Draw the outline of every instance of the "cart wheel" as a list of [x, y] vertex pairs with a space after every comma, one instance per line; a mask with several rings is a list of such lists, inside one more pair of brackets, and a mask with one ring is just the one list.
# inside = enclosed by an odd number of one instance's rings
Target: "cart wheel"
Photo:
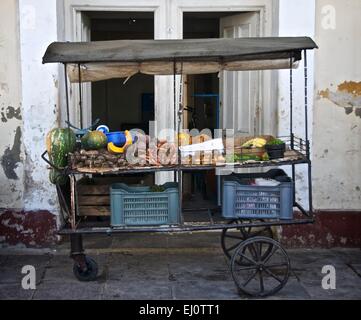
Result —
[[[273, 238], [273, 232], [271, 227], [267, 226], [259, 227], [244, 227], [236, 228], [239, 232], [229, 232], [235, 229], [223, 229], [221, 236], [221, 243], [222, 249], [227, 258], [231, 259], [232, 254], [234, 250], [238, 247], [241, 242], [252, 237], [259, 236], [263, 236]], [[246, 222], [239, 220], [233, 220], [228, 223], [231, 224], [241, 224]]]
[[[290, 261], [288, 255], [278, 242], [272, 239], [265, 237], [257, 236], [244, 241], [237, 247], [232, 256], [231, 263], [231, 270], [232, 276], [240, 292], [253, 297], [265, 297], [273, 294], [282, 289], [287, 282], [289, 276], [290, 266]], [[247, 260], [247, 264], [243, 263]]]
[[91, 258], [86, 256], [85, 259], [86, 268], [82, 269], [79, 263], [75, 262], [73, 266], [73, 272], [76, 278], [80, 281], [93, 281], [96, 279], [98, 272], [98, 267], [96, 262]]

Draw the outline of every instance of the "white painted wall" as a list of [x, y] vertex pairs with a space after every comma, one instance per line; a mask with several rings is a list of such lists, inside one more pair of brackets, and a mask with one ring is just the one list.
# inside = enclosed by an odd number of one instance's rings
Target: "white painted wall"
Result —
[[[279, 0], [279, 36], [308, 36], [314, 39], [315, 33], [315, 4], [314, 0]], [[294, 133], [299, 137], [304, 139], [305, 135], [304, 124], [304, 70], [302, 61], [297, 69], [293, 71], [293, 112]], [[278, 84], [278, 133], [280, 136], [285, 135], [289, 135], [289, 118], [290, 114], [289, 110], [290, 96], [290, 74], [289, 70], [280, 70]], [[314, 53], [312, 50], [308, 52], [307, 60], [308, 64], [308, 103], [309, 137], [312, 142], [313, 100], [314, 76]], [[307, 208], [308, 204], [307, 173], [305, 165], [296, 165], [297, 189], [296, 200]], [[292, 173], [289, 167], [288, 174]]]
[[[315, 206], [321, 209], [344, 210], [356, 210], [360, 211], [361, 207], [361, 67], [360, 59], [361, 55], [361, 0], [317, 0], [316, 15], [316, 40], [320, 46], [316, 53], [315, 88], [316, 96], [314, 114], [314, 135], [313, 139], [314, 163]], [[342, 87], [337, 87], [346, 81], [349, 85]]]
[[22, 75], [21, 79], [22, 91], [22, 111], [24, 124], [23, 131], [23, 144], [25, 152], [25, 177], [24, 210], [31, 210], [43, 209], [56, 213], [58, 206], [55, 187], [49, 181], [45, 163], [40, 157], [45, 148], [45, 137], [48, 131], [57, 126], [59, 110], [58, 97], [58, 66], [54, 64], [42, 65], [42, 57], [48, 45], [52, 42], [57, 40], [57, 21], [56, 0], [19, 0], [20, 26], [21, 65]]
[[[19, 41], [18, 10], [16, 1], [10, 0], [2, 0], [0, 3], [0, 164], [0, 208], [10, 208], [21, 209], [23, 206], [23, 193], [24, 189], [23, 174], [23, 160], [24, 156], [21, 141], [22, 138], [21, 133], [22, 126], [20, 72]], [[16, 135], [17, 129], [19, 133]]]

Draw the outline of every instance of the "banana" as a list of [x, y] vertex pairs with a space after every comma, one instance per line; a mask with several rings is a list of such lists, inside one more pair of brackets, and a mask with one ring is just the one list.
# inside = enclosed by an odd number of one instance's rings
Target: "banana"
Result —
[[250, 147], [255, 147], [260, 148], [264, 147], [267, 142], [265, 139], [261, 138], [254, 138], [250, 140], [249, 140], [242, 145], [241, 147], [249, 148]]

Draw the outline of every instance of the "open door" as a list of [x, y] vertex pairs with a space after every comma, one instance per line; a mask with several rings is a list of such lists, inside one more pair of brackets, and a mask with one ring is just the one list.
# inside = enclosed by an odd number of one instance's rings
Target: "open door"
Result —
[[[259, 103], [259, 71], [224, 71], [220, 73], [219, 89], [220, 99], [220, 123], [223, 129], [233, 129], [235, 134], [246, 136], [253, 136], [259, 134], [260, 124], [260, 117], [258, 109]], [[229, 38], [256, 37], [260, 35], [260, 27], [259, 13], [254, 12], [233, 15], [220, 18], [220, 37]], [[217, 176], [217, 199], [218, 205], [221, 205], [221, 177]], [[236, 172], [250, 172], [250, 169], [237, 169]]]
[[[237, 132], [243, 135], [255, 135], [259, 133], [259, 123], [260, 119], [257, 116], [258, 95], [259, 89], [258, 85], [259, 71], [244, 71], [240, 72], [234, 71], [223, 71], [220, 75], [221, 124], [223, 129], [234, 129], [235, 134]], [[243, 13], [231, 16], [223, 17], [220, 20], [220, 37], [228, 38], [255, 37], [259, 36], [259, 14], [255, 12], [250, 13]]]

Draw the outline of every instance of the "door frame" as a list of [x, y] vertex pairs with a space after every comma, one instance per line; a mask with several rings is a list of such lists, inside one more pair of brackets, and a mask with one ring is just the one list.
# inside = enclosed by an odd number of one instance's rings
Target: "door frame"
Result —
[[[179, 38], [183, 38], [183, 14], [189, 12], [254, 12], [259, 14], [260, 23], [259, 27], [260, 37], [271, 36], [278, 36], [278, 22], [279, 0], [242, 0], [238, 1], [228, 0], [213, 0], [211, 7], [208, 0], [200, 0], [196, 1], [188, 0], [177, 0], [176, 14], [177, 26], [177, 33]], [[278, 74], [277, 70], [267, 70], [265, 71], [260, 71], [258, 86], [261, 89], [258, 91], [256, 113], [260, 118], [258, 129], [261, 132], [277, 135], [277, 108], [278, 94], [277, 90], [278, 82]], [[262, 110], [263, 101], [269, 107]], [[194, 5], [195, 1], [198, 5]], [[221, 106], [222, 109], [222, 101]]]

